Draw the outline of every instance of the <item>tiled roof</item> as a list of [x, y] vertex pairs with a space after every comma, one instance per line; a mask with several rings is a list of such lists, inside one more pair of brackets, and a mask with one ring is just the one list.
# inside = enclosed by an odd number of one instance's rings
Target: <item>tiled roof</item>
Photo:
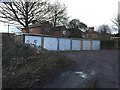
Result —
[[37, 27], [41, 27], [43, 25], [41, 23], [37, 23], [32, 25], [28, 26], [31, 28]]

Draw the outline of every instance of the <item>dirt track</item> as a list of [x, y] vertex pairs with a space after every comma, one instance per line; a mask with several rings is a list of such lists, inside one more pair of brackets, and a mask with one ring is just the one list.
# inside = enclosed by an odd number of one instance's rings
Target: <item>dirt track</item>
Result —
[[[96, 83], [96, 88], [118, 88], [118, 50], [102, 50], [100, 51], [88, 51], [72, 52], [63, 52], [61, 53], [60, 51], [60, 55], [61, 54], [70, 58], [77, 63], [76, 64], [76, 65], [72, 67], [73, 69], [71, 70], [78, 71], [86, 71], [93, 70], [97, 73], [98, 77], [98, 79]], [[64, 85], [65, 87], [65, 83], [63, 83]], [[72, 83], [71, 84], [72, 86]]]

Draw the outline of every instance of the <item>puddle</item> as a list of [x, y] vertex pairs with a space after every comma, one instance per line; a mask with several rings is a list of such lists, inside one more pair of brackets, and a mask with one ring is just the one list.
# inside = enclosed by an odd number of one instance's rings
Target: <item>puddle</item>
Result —
[[82, 77], [80, 78], [86, 79], [87, 78], [87, 74], [83, 72], [75, 72], [77, 76]]

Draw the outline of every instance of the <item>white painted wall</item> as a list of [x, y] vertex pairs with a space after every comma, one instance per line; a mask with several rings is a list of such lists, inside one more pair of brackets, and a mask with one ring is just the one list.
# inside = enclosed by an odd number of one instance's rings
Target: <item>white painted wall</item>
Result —
[[59, 39], [59, 50], [63, 51], [66, 50], [70, 50], [70, 39]]
[[48, 50], [57, 50], [57, 45], [58, 41], [57, 38], [45, 37], [44, 40], [44, 48]]
[[72, 40], [72, 50], [80, 50], [81, 45], [81, 41], [79, 40]]

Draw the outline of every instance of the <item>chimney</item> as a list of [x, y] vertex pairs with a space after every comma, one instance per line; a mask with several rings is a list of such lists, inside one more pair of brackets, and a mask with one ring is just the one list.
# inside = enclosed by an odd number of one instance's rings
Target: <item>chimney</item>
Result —
[[88, 30], [90, 31], [94, 31], [94, 27], [89, 27]]

